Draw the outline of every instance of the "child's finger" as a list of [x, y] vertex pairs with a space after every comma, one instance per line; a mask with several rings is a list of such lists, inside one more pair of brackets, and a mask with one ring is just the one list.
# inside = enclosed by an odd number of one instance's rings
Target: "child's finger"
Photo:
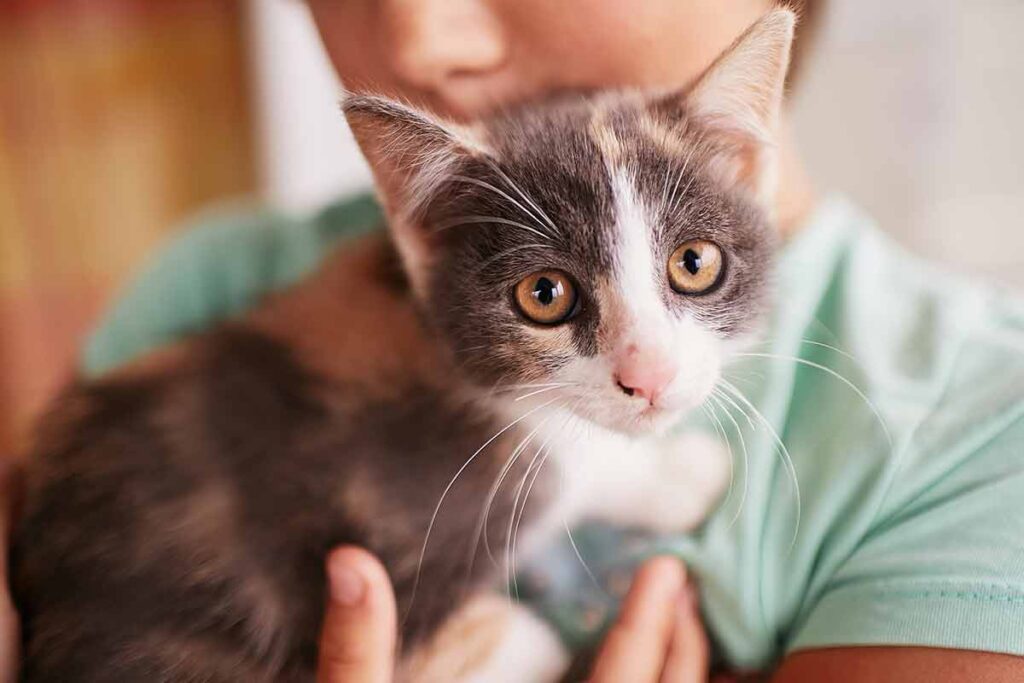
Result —
[[677, 606], [684, 582], [685, 571], [681, 562], [674, 558], [660, 557], [646, 562], [637, 573], [618, 618], [610, 630], [599, 652], [590, 683], [608, 683], [624, 681], [649, 682], [657, 681], [663, 666], [674, 629]]
[[703, 683], [708, 680], [709, 670], [709, 646], [696, 603], [697, 597], [691, 586], [682, 591], [676, 614], [675, 627], [661, 679], [661, 683]]
[[376, 558], [359, 548], [342, 548], [332, 552], [327, 561], [329, 599], [321, 636], [318, 672], [318, 683], [390, 683], [393, 676], [397, 625], [395, 599], [387, 573]]

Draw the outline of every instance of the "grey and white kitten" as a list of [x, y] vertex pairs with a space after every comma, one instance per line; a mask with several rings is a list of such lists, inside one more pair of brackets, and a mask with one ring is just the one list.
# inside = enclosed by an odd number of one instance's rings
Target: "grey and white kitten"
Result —
[[765, 302], [773, 241], [774, 141], [794, 22], [792, 13], [779, 9], [761, 19], [690, 88], [674, 93], [615, 92], [520, 107], [463, 128], [383, 98], [356, 95], [345, 100], [345, 114], [374, 171], [391, 230], [339, 248], [319, 272], [242, 319], [144, 359], [108, 377], [71, 386], [44, 421], [33, 457], [25, 513], [15, 536], [13, 578], [24, 627], [24, 679], [38, 681], [313, 681], [324, 598], [323, 558], [338, 544], [362, 545], [381, 557], [393, 581], [404, 620], [398, 677], [405, 680], [545, 680], [559, 677], [567, 661], [555, 637], [524, 609], [491, 595], [516, 545], [523, 556], [568, 520], [589, 516], [669, 530], [696, 525], [722, 488], [725, 468], [718, 447], [702, 437], [670, 435], [668, 428], [709, 396], [732, 344], [753, 329]]

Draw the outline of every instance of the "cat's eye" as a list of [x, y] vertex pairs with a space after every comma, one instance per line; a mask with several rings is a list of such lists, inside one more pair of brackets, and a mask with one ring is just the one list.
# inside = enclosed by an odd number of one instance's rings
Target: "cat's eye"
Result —
[[517, 307], [526, 318], [536, 323], [544, 325], [554, 325], [565, 321], [575, 310], [577, 299], [576, 289], [568, 275], [560, 271], [551, 270], [534, 273], [520, 281], [515, 288], [514, 295]]
[[719, 282], [723, 271], [723, 256], [719, 247], [711, 242], [703, 240], [693, 240], [680, 245], [672, 254], [668, 262], [668, 275], [671, 286], [676, 291], [683, 294], [699, 294], [707, 292]]

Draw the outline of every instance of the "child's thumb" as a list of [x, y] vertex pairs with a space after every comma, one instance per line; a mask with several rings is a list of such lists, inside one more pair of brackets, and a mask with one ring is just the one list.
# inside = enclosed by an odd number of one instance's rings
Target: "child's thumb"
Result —
[[366, 551], [358, 548], [344, 547], [331, 552], [326, 563], [329, 598], [321, 635], [317, 683], [390, 683], [394, 672], [396, 635], [396, 610], [394, 594], [387, 573], [379, 561]]

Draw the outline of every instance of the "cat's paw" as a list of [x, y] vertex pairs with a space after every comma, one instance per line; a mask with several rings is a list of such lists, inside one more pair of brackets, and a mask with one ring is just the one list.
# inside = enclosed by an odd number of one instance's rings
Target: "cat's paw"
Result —
[[669, 438], [658, 444], [647, 500], [644, 506], [644, 526], [659, 532], [678, 532], [693, 529], [701, 523], [720, 499], [729, 479], [729, 464], [725, 449], [718, 439], [703, 433], [692, 432]]

